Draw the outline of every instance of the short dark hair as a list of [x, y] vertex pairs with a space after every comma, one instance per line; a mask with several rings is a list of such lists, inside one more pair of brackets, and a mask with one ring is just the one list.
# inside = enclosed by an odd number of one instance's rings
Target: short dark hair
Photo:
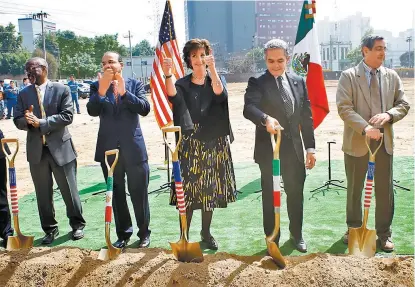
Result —
[[204, 47], [206, 55], [208, 55], [211, 48], [211, 46], [208, 40], [195, 38], [196, 39], [192, 39], [187, 42], [186, 43], [183, 49], [183, 59], [189, 69], [192, 69], [190, 57], [191, 52], [197, 50]]
[[377, 35], [368, 35], [364, 37], [363, 38], [361, 42], [361, 52], [363, 57], [364, 57], [363, 48], [366, 47], [370, 50], [372, 50], [374, 46], [375, 42], [376, 41], [380, 40], [384, 40], [384, 37]]
[[23, 82], [29, 79], [26, 77], [24, 79], [23, 77]]
[[108, 54], [112, 54], [112, 53], [117, 55], [117, 61], [121, 63], [123, 62], [121, 55], [117, 52], [113, 51], [108, 51], [104, 53], [104, 55]]

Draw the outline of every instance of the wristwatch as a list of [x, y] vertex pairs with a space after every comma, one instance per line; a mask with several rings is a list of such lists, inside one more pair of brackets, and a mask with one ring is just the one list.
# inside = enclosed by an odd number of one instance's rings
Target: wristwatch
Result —
[[172, 77], [172, 74], [167, 76], [165, 75], [162, 76], [166, 79], [167, 79]]
[[261, 123], [264, 127], [265, 125], [266, 127], [267, 119], [269, 116], [266, 114], [264, 114], [261, 119]]

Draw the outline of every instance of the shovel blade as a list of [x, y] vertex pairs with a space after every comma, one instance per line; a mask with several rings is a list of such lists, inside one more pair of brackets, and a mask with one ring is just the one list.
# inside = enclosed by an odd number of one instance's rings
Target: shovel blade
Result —
[[22, 249], [29, 249], [33, 247], [34, 237], [35, 236], [26, 236], [19, 234], [21, 235], [11, 236], [10, 237], [9, 235], [6, 249], [9, 251], [17, 250]]
[[172, 249], [174, 255], [178, 261], [185, 262], [202, 262], [203, 260], [203, 254], [201, 250], [200, 245], [198, 242], [192, 243], [189, 242], [184, 239], [182, 239], [175, 243], [170, 242], [170, 245]]
[[266, 238], [267, 249], [269, 254], [273, 259], [277, 266], [281, 268], [285, 268], [286, 264], [284, 257], [283, 257], [277, 244], [274, 242], [267, 239]]
[[351, 255], [363, 257], [374, 257], [376, 250], [376, 230], [370, 230], [364, 227], [358, 228], [350, 228], [349, 233], [349, 239], [348, 243], [349, 253]]
[[116, 258], [121, 254], [122, 250], [123, 249], [117, 248], [115, 247], [111, 245], [112, 246], [108, 246], [108, 249], [101, 249], [98, 256], [98, 260], [107, 261], [112, 260]]

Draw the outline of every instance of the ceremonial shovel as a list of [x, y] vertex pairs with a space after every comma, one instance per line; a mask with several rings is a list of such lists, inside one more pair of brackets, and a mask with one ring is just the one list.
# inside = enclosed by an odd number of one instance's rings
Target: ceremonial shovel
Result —
[[371, 149], [368, 143], [366, 138], [365, 142], [367, 147], [369, 151], [369, 159], [367, 175], [366, 182], [364, 204], [364, 215], [362, 225], [360, 228], [349, 228], [349, 239], [348, 244], [349, 254], [359, 256], [372, 257], [375, 255], [376, 247], [376, 230], [371, 230], [367, 229], [367, 223], [371, 202], [373, 186], [375, 167], [375, 156], [382, 144], [383, 140], [383, 133], [381, 137], [380, 143], [376, 150], [372, 153]]
[[281, 130], [280, 127], [277, 131], [277, 141], [275, 141], [275, 135], [271, 134], [271, 140], [273, 151], [273, 160], [272, 164], [273, 170], [273, 198], [275, 219], [275, 223], [273, 232], [271, 235], [266, 237], [266, 241], [268, 252], [275, 262], [280, 268], [284, 268], [286, 265], [284, 258], [281, 253], [279, 248], [275, 242], [275, 240], [278, 235], [280, 227], [280, 215], [281, 199], [280, 176], [280, 163], [279, 154], [281, 139]]
[[[8, 161], [9, 165], [9, 177], [10, 191], [12, 211], [13, 216], [14, 228], [17, 236], [9, 236], [6, 249], [10, 251], [13, 250], [24, 249], [28, 249], [33, 247], [34, 236], [26, 236], [22, 234], [20, 230], [18, 212], [19, 214], [18, 203], [18, 199], [16, 183], [16, 172], [14, 163], [17, 153], [19, 149], [19, 144], [18, 139], [1, 139], [2, 148], [5, 155]], [[16, 150], [10, 158], [6, 151], [6, 143], [16, 143]]]
[[[198, 242], [194, 243], [188, 242], [187, 233], [187, 224], [186, 209], [183, 189], [181, 176], [180, 165], [178, 158], [178, 151], [182, 136], [181, 133], [181, 126], [174, 126], [172, 127], [166, 127], [162, 128], [163, 138], [166, 144], [170, 150], [172, 154], [173, 172], [174, 173], [175, 185], [178, 209], [179, 209], [181, 230], [180, 240], [175, 243], [170, 242], [171, 247], [174, 255], [179, 261], [184, 262], [199, 262], [203, 260], [203, 255]], [[166, 136], [166, 132], [179, 132], [179, 139], [174, 150], [168, 142]]]
[[[114, 170], [118, 160], [119, 150], [115, 149], [111, 150], [105, 152], [105, 162], [108, 170], [107, 185], [106, 197], [105, 220], [105, 238], [107, 246], [107, 249], [101, 249], [97, 259], [101, 260], [105, 260], [103, 261], [111, 260], [117, 257], [122, 251], [122, 249], [114, 247], [111, 242], [110, 235], [110, 227], [112, 219], [112, 206], [113, 184], [113, 176]], [[110, 167], [108, 163], [108, 156], [115, 155], [114, 161]]]

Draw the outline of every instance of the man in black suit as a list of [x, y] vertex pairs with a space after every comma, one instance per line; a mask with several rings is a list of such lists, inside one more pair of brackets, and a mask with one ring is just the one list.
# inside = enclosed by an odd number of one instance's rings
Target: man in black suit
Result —
[[[292, 240], [297, 250], [301, 252], [307, 252], [307, 247], [302, 235], [303, 213], [303, 190], [305, 179], [305, 168], [312, 169], [315, 164], [315, 145], [313, 123], [310, 105], [308, 98], [306, 84], [303, 78], [286, 72], [287, 63], [289, 59], [287, 43], [278, 39], [274, 39], [266, 43], [264, 51], [267, 71], [258, 78], [250, 77], [245, 95], [244, 117], [253, 122], [256, 126], [254, 158], [261, 171], [264, 233], [268, 236], [272, 233], [274, 226], [273, 189], [272, 164], [273, 155], [270, 134], [275, 134], [278, 127], [283, 127], [280, 151], [281, 174], [284, 182], [284, 190], [287, 196], [287, 207], [290, 224], [289, 228]], [[304, 164], [303, 140], [306, 152], [306, 160]], [[277, 245], [279, 241], [279, 235], [276, 240]]]
[[25, 66], [25, 70], [32, 85], [29, 86], [20, 92], [14, 116], [14, 122], [18, 129], [27, 131], [27, 158], [35, 188], [40, 219], [42, 228], [46, 234], [41, 244], [51, 244], [59, 233], [58, 228], [58, 223], [55, 219], [55, 212], [53, 202], [53, 186], [52, 173], [66, 205], [66, 211], [72, 231], [72, 239], [77, 240], [84, 237], [83, 229], [85, 225], [85, 221], [82, 215], [82, 208], [77, 187], [76, 171], [77, 167], [76, 152], [67, 126], [73, 122], [72, 101], [69, 88], [59, 83], [48, 81], [48, 64], [44, 59], [35, 57], [28, 60]]
[[[143, 83], [131, 78], [123, 79], [122, 74], [123, 63], [119, 54], [115, 52], [106, 52], [102, 59], [103, 75], [99, 74], [99, 80], [91, 85], [89, 101], [86, 108], [90, 116], [100, 117], [100, 122], [95, 157], [95, 161], [100, 162], [104, 173], [104, 177], [107, 177], [107, 171], [105, 167], [105, 150], [120, 149], [119, 160], [115, 168], [114, 175], [113, 198], [113, 207], [118, 239], [114, 244], [115, 247], [124, 248], [132, 235], [133, 227], [126, 199], [125, 180], [125, 175], [127, 175], [128, 190], [130, 194], [138, 228], [139, 248], [148, 247], [150, 243], [150, 232], [149, 228], [150, 216], [148, 197], [149, 169], [147, 153], [142, 131], [140, 127], [139, 115], [146, 116], [150, 111], [150, 105], [145, 95]], [[114, 160], [110, 157], [109, 164]]]
[[[13, 229], [11, 226], [11, 218], [8, 200], [7, 197], [7, 168], [5, 155], [2, 148], [1, 143], [0, 144], [0, 236], [3, 240], [2, 247], [6, 248], [8, 239], [8, 237], [13, 235]], [[10, 154], [10, 150], [9, 150], [7, 145], [5, 145], [5, 149], [8, 154]], [[4, 137], [3, 133], [0, 129], [0, 140]]]

